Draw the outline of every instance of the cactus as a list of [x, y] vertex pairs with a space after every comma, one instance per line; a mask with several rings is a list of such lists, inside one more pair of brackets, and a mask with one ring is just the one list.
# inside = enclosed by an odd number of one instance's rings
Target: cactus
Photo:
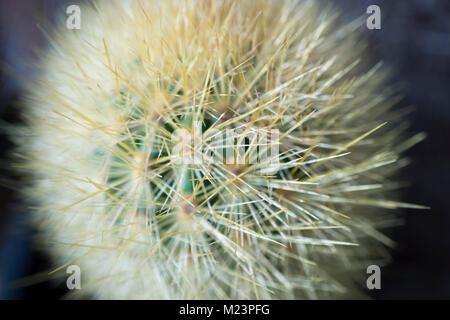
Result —
[[396, 219], [390, 208], [419, 207], [395, 201], [394, 191], [398, 186], [394, 175], [408, 162], [399, 154], [420, 139], [420, 135], [404, 140], [406, 125], [403, 111], [396, 108], [396, 90], [389, 86], [389, 70], [380, 64], [368, 64], [369, 49], [354, 24], [339, 23], [333, 9], [321, 9], [312, 1], [212, 1], [110, 1], [81, 7], [82, 29], [56, 28], [38, 66], [40, 78], [28, 86], [27, 125], [15, 133], [23, 168], [34, 181], [23, 193], [34, 205], [33, 222], [39, 229], [39, 243], [51, 254], [57, 267], [78, 264], [82, 272], [82, 294], [96, 298], [179, 299], [257, 299], [332, 298], [358, 294], [352, 279], [365, 276], [366, 266], [390, 259], [386, 249], [394, 243], [379, 230]]

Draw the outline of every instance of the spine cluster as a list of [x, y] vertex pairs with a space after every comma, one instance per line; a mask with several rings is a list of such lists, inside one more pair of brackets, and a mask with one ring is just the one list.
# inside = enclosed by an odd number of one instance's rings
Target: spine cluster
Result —
[[339, 25], [333, 11], [320, 9], [311, 1], [214, 1], [135, 1], [125, 4], [120, 1], [101, 2], [91, 7], [81, 7], [82, 26], [80, 30], [55, 29], [47, 52], [42, 56], [40, 81], [29, 86], [28, 126], [17, 135], [23, 166], [33, 179], [33, 185], [24, 192], [38, 207], [32, 216], [41, 233], [40, 243], [53, 255], [56, 266], [77, 263], [83, 273], [83, 292], [99, 298], [210, 299], [335, 298], [350, 288], [351, 279], [374, 260], [387, 258], [385, 247], [393, 244], [379, 229], [394, 221], [389, 209], [414, 206], [394, 201], [395, 172], [407, 162], [399, 157], [401, 152], [419, 140], [419, 136], [406, 140], [402, 138], [406, 125], [402, 111], [394, 108], [398, 100], [395, 91], [387, 85], [387, 71], [381, 64], [367, 65], [367, 46], [353, 24]]

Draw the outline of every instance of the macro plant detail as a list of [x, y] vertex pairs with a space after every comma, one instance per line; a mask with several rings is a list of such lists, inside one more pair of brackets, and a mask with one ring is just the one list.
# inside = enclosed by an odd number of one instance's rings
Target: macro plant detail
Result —
[[[388, 260], [387, 247], [394, 245], [380, 230], [396, 221], [395, 207], [421, 208], [395, 200], [396, 172], [408, 162], [399, 155], [423, 138], [420, 134], [405, 140], [405, 110], [394, 108], [399, 100], [395, 89], [389, 84], [389, 71], [380, 63], [368, 64], [369, 50], [355, 22], [344, 24], [337, 21], [338, 15], [331, 9], [322, 9], [312, 1], [108, 1], [82, 7], [83, 27], [78, 30], [56, 29], [50, 36], [49, 49], [42, 53], [39, 79], [28, 86], [27, 125], [14, 132], [21, 167], [33, 180], [23, 193], [34, 204], [33, 221], [40, 231], [39, 243], [49, 251], [59, 267], [75, 262], [83, 272], [82, 289], [75, 293], [110, 299], [279, 299], [340, 297], [344, 294], [355, 294], [353, 278], [364, 275], [369, 262]], [[203, 161], [190, 161], [200, 154]]]

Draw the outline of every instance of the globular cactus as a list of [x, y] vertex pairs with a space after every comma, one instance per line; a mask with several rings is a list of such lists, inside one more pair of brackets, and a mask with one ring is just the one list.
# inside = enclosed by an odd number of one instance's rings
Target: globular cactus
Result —
[[50, 37], [49, 47], [39, 63], [40, 78], [28, 87], [27, 126], [15, 132], [23, 166], [33, 179], [33, 184], [23, 192], [34, 205], [33, 219], [40, 232], [40, 245], [45, 246], [58, 266], [79, 265], [82, 273], [82, 293], [96, 298], [220, 299], [340, 298], [352, 285], [352, 278], [365, 276], [365, 267], [388, 257], [385, 248], [393, 243], [378, 230], [395, 220], [389, 209], [412, 206], [392, 200], [396, 171], [407, 162], [398, 158], [400, 153], [421, 138], [401, 139], [406, 126], [403, 111], [391, 109], [397, 102], [396, 92], [387, 84], [388, 72], [381, 64], [369, 65], [370, 52], [355, 25], [338, 23], [333, 9], [321, 9], [311, 1], [191, 1], [107, 1], [81, 7], [82, 29], [67, 30], [64, 23]]

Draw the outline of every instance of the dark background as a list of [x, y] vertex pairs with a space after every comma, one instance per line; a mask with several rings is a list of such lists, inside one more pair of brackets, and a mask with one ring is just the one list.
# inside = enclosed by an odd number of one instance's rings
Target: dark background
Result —
[[[450, 217], [449, 210], [450, 153], [448, 149], [450, 120], [449, 88], [450, 80], [450, 0], [336, 0], [331, 2], [343, 12], [343, 18], [350, 19], [363, 15], [369, 5], [375, 4], [381, 7], [381, 30], [365, 30], [370, 41], [376, 57], [390, 65], [395, 71], [394, 81], [404, 85], [404, 98], [401, 105], [415, 105], [415, 111], [411, 116], [411, 133], [427, 132], [427, 139], [407, 152], [414, 162], [403, 172], [410, 185], [402, 191], [402, 201], [430, 206], [431, 210], [424, 211], [406, 210], [397, 214], [404, 216], [405, 224], [392, 231], [392, 236], [398, 244], [398, 248], [392, 252], [393, 260], [389, 266], [382, 268], [382, 289], [367, 293], [376, 299], [450, 299]], [[18, 100], [22, 92], [18, 80], [14, 75], [33, 77], [32, 68], [27, 65], [35, 57], [32, 48], [45, 45], [44, 37], [37, 27], [37, 22], [45, 27], [45, 19], [52, 20], [55, 14], [64, 14], [68, 4], [80, 4], [79, 1], [35, 0], [5, 0], [0, 3], [0, 83], [0, 299], [57, 299], [64, 294], [63, 286], [56, 287], [47, 281], [25, 286], [11, 286], [12, 281], [47, 270], [51, 267], [44, 254], [34, 250], [31, 239], [34, 231], [26, 224], [27, 211], [18, 198], [17, 190], [12, 189], [9, 180], [21, 181], [8, 166], [7, 158], [12, 146], [5, 133], [3, 122], [20, 123]]]

